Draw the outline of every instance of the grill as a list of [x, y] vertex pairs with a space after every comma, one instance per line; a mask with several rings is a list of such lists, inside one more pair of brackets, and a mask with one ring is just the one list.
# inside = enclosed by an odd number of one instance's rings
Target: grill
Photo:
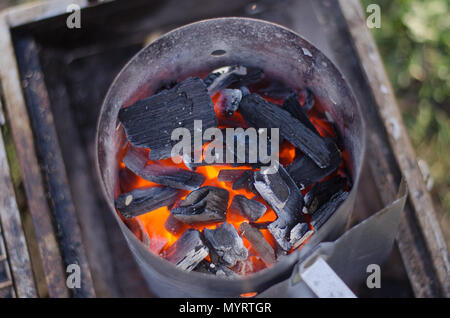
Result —
[[[404, 162], [404, 154], [414, 159], [399, 114], [386, 106], [395, 104], [391, 94], [381, 94], [380, 85], [388, 86], [386, 76], [369, 67], [368, 56], [374, 49], [361, 45], [361, 41], [374, 42], [369, 36], [362, 38], [360, 31], [364, 24], [360, 6], [356, 2], [300, 1], [258, 1], [246, 3], [239, 1], [184, 1], [182, 10], [175, 1], [160, 1], [149, 4], [145, 1], [112, 1], [100, 4], [94, 2], [76, 1], [82, 8], [82, 28], [70, 30], [65, 27], [65, 7], [62, 3], [19, 8], [1, 14], [0, 43], [3, 54], [0, 64], [3, 109], [6, 121], [3, 130], [8, 156], [16, 156], [20, 175], [14, 174], [13, 183], [7, 183], [14, 206], [3, 204], [11, 217], [1, 219], [7, 259], [0, 261], [12, 275], [6, 276], [14, 284], [0, 285], [0, 290], [8, 295], [65, 297], [70, 296], [151, 296], [148, 285], [155, 286], [165, 283], [140, 271], [132, 256], [140, 251], [136, 240], [129, 248], [110, 212], [110, 202], [105, 202], [95, 167], [95, 146], [96, 122], [102, 100], [109, 86], [126, 62], [147, 43], [174, 27], [201, 19], [222, 16], [248, 16], [272, 21], [298, 31], [335, 62], [347, 80], [362, 111], [367, 131], [367, 158], [362, 167], [361, 178], [369, 181], [361, 183], [355, 200], [356, 212], [348, 223], [356, 224], [395, 199], [398, 182], [403, 174], [413, 195], [407, 202], [396, 245], [383, 271], [385, 284], [381, 290], [370, 290], [358, 284], [352, 287], [358, 296], [394, 295], [441, 296], [449, 293], [446, 281], [447, 257], [429, 198], [414, 162]], [[65, 266], [78, 263], [85, 274], [81, 289], [69, 290], [65, 284]], [[393, 139], [392, 121], [396, 123], [402, 139]], [[285, 273], [263, 287], [269, 286], [288, 277]], [[10, 181], [10, 170], [2, 169], [2, 176]], [[14, 257], [12, 250], [21, 252], [25, 257]], [[239, 287], [235, 292], [245, 292]]]

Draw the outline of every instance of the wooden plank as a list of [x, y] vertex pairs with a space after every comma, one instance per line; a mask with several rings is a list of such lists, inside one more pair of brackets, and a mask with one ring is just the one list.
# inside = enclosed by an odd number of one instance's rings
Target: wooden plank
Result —
[[40, 65], [37, 46], [33, 39], [28, 37], [16, 40], [15, 48], [24, 91], [36, 143], [51, 201], [54, 218], [57, 225], [57, 235], [64, 261], [66, 266], [73, 264], [79, 265], [81, 269], [81, 287], [72, 289], [73, 297], [95, 297], [91, 275], [85, 252], [66, 173], [52, 114], [47, 90], [44, 81], [44, 77]]
[[[361, 65], [360, 58], [353, 42], [353, 38], [349, 30], [349, 25], [353, 25], [354, 21], [345, 18], [338, 2], [326, 0], [313, 1], [315, 11], [326, 35], [331, 49], [332, 58], [341, 70], [344, 76], [351, 87], [362, 111], [367, 129], [367, 143], [366, 164], [369, 168], [371, 177], [376, 186], [376, 190], [384, 204], [388, 204], [395, 197], [397, 185], [401, 178], [402, 173], [393, 152], [387, 134], [387, 130], [378, 110], [378, 104], [372, 92], [372, 88]], [[411, 205], [407, 202], [397, 241], [411, 285], [417, 297], [435, 297], [442, 296], [442, 290], [436, 282], [438, 281], [437, 274], [431, 264], [430, 256], [420, 232], [416, 230], [419, 226], [414, 217], [415, 213]], [[342, 6], [349, 5], [346, 1]]]
[[[344, 73], [356, 96], [364, 113], [369, 133], [376, 137], [368, 140], [368, 151], [371, 169], [380, 193], [385, 193], [383, 200], [387, 203], [389, 193], [393, 193], [395, 186], [393, 179], [398, 182], [400, 175], [404, 174], [414, 197], [420, 183], [420, 190], [425, 189], [421, 194], [423, 200], [428, 200], [429, 196], [424, 187], [420, 173], [414, 160], [415, 156], [405, 130], [387, 78], [372, 37], [365, 25], [365, 19], [358, 1], [341, 1], [340, 5], [334, 2], [326, 1], [317, 1], [322, 13], [321, 22], [328, 31], [328, 37], [337, 57], [336, 62], [339, 66], [346, 65], [353, 71]], [[417, 205], [412, 197], [413, 204], [407, 204], [403, 221], [400, 226], [400, 232], [397, 241], [414, 291], [417, 297], [429, 297], [443, 295], [448, 295], [448, 281], [446, 282], [448, 264], [446, 248], [436, 221], [431, 203]], [[380, 176], [380, 171], [390, 171], [390, 175]], [[391, 105], [389, 116], [384, 109], [387, 105]], [[423, 232], [428, 235], [417, 234], [417, 229]], [[370, 142], [376, 139], [380, 142], [376, 144]], [[398, 139], [393, 139], [394, 132]], [[411, 174], [411, 169], [416, 171]], [[435, 237], [432, 233], [438, 233]], [[440, 282], [437, 287], [436, 281]], [[394, 166], [393, 162], [399, 164]]]
[[[339, 0], [340, 6], [347, 23], [366, 80], [370, 86], [377, 105], [379, 113], [388, 135], [388, 139], [397, 163], [408, 185], [410, 194], [409, 198], [412, 208], [413, 215], [406, 214], [406, 218], [413, 217], [417, 220], [427, 251], [431, 257], [431, 262], [438, 279], [442, 295], [450, 297], [450, 282], [449, 278], [450, 266], [448, 258], [448, 251], [436, 217], [431, 197], [426, 188], [422, 175], [415, 159], [415, 152], [407, 134], [394, 94], [372, 35], [366, 26], [366, 19], [359, 0]], [[400, 234], [399, 239], [399, 246], [402, 253], [410, 246], [404, 243]], [[411, 223], [403, 221], [401, 227], [401, 234], [407, 232]], [[404, 258], [405, 264], [410, 260]], [[411, 231], [411, 235], [416, 234]]]
[[46, 198], [35, 150], [35, 146], [24, 99], [20, 85], [20, 81], [9, 29], [4, 15], [0, 15], [0, 50], [2, 54], [0, 61], [0, 74], [9, 124], [16, 147], [19, 164], [24, 181], [25, 192], [27, 197], [29, 210], [37, 237], [38, 245], [50, 297], [67, 297], [69, 294], [65, 284], [65, 276], [61, 257], [52, 224], [50, 211]]
[[8, 161], [2, 135], [0, 132], [0, 188], [2, 189], [0, 192], [0, 222], [8, 252], [16, 293], [19, 298], [26, 298], [37, 297], [37, 292], [32, 271], [30, 260], [17, 204], [12, 182], [10, 177]]

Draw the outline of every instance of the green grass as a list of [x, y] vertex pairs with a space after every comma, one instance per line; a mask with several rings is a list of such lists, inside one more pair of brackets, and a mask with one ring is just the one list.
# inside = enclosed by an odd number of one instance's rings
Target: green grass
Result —
[[374, 35], [399, 103], [410, 136], [418, 157], [428, 163], [434, 183], [432, 193], [435, 205], [448, 246], [450, 246], [450, 116], [450, 0], [362, 0], [364, 7], [372, 3], [380, 4], [381, 10], [381, 29], [373, 29]]

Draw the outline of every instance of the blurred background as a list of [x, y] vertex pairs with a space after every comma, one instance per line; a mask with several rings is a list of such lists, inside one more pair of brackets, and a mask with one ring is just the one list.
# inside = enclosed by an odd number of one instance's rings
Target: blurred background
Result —
[[[420, 167], [427, 180], [427, 185], [433, 197], [439, 220], [448, 246], [450, 246], [450, 90], [450, 0], [361, 0], [364, 8], [371, 4], [378, 4], [381, 8], [381, 16], [382, 20], [380, 29], [372, 29], [389, 76], [394, 89], [410, 136], [416, 151]], [[36, 0], [0, 0], [0, 9], [26, 2], [31, 2]]]

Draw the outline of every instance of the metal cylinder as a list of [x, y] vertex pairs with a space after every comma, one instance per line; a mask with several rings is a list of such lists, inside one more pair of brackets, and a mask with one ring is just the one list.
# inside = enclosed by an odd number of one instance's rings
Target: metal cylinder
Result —
[[[303, 259], [306, 254], [320, 242], [337, 238], [344, 231], [354, 204], [364, 155], [365, 141], [363, 120], [353, 94], [338, 70], [326, 56], [296, 33], [281, 26], [264, 21], [245, 18], [221, 18], [197, 22], [179, 28], [166, 34], [143, 49], [127, 64], [113, 82], [104, 101], [98, 121], [97, 136], [97, 168], [105, 197], [112, 215], [116, 219], [150, 289], [155, 295], [165, 297], [236, 297], [243, 293], [260, 292], [289, 276], [294, 265]], [[303, 248], [281, 259], [271, 268], [240, 278], [223, 278], [196, 272], [186, 272], [178, 269], [172, 264], [149, 251], [124, 224], [118, 216], [114, 206], [114, 197], [118, 190], [118, 158], [125, 137], [121, 129], [117, 129], [118, 110], [154, 93], [162, 83], [175, 79], [180, 80], [193, 76], [205, 74], [219, 67], [236, 64], [262, 68], [268, 77], [279, 80], [298, 90], [304, 87], [310, 87], [323, 111], [327, 111], [335, 121], [342, 135], [353, 186], [348, 198]]]

